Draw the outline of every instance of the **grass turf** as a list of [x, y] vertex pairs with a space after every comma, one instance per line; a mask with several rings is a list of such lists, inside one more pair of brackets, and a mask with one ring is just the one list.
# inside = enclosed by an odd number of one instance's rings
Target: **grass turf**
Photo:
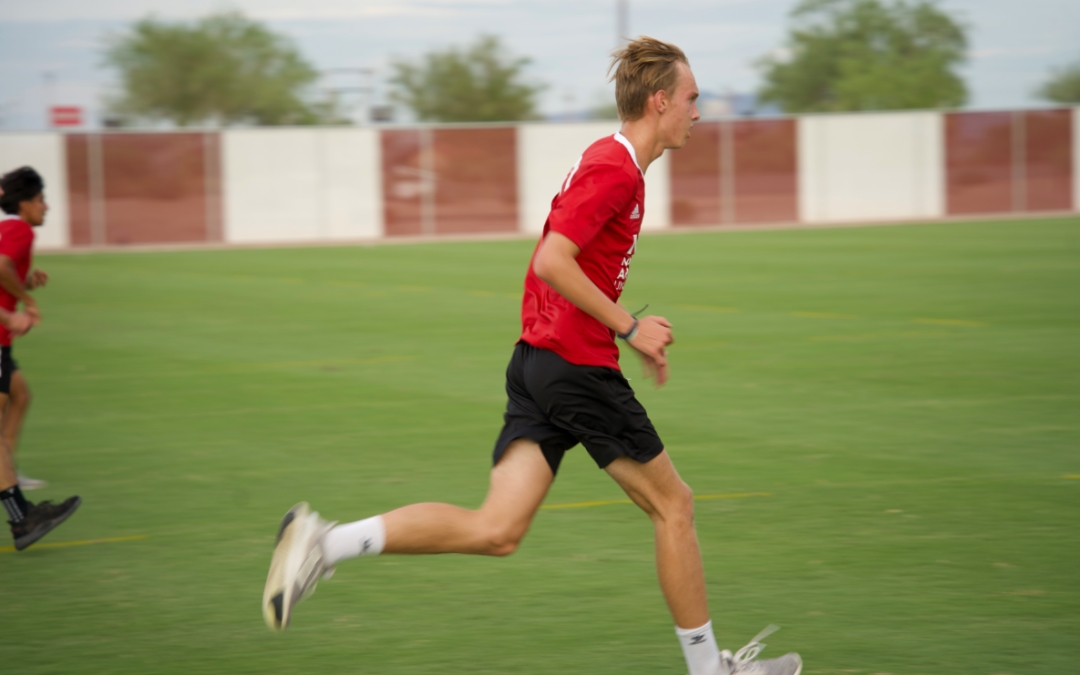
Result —
[[[24, 673], [684, 673], [684, 665], [654, 575], [649, 522], [631, 505], [541, 510], [521, 550], [511, 558], [387, 557], [348, 562], [298, 610], [289, 633], [273, 636], [262, 625], [259, 604], [277, 520], [301, 498], [332, 519], [351, 520], [415, 501], [443, 500], [475, 507], [485, 492], [491, 445], [501, 424], [503, 372], [517, 333], [520, 282], [532, 241], [375, 247], [40, 256], [53, 281], [39, 296], [46, 320], [15, 351], [37, 396], [23, 437], [23, 468], [52, 482], [32, 499], [81, 494], [86, 503], [68, 523], [26, 553], [0, 552], [0, 602], [5, 614], [0, 660]], [[659, 392], [644, 382], [630, 354], [623, 361], [679, 468], [698, 495], [769, 493], [745, 498], [701, 500], [697, 516], [718, 640], [735, 649], [770, 621], [782, 625], [765, 655], [799, 650], [808, 673], [1028, 675], [1075, 672], [1080, 654], [1080, 545], [1076, 526], [1080, 503], [1080, 334], [1080, 221], [1069, 219], [873, 228], [643, 237], [624, 301], [668, 317], [676, 325], [672, 381]], [[623, 496], [580, 448], [568, 454], [548, 504], [617, 500]], [[74, 547], [42, 545], [137, 536], [146, 538]]]

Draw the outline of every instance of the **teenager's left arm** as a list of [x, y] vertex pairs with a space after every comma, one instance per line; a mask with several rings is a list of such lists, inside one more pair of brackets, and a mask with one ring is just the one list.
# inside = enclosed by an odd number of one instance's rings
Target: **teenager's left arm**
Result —
[[575, 259], [581, 250], [571, 239], [557, 232], [550, 232], [545, 239], [533, 262], [533, 270], [537, 276], [570, 302], [617, 333], [624, 334], [630, 333], [637, 321], [637, 331], [627, 342], [644, 358], [647, 374], [656, 375], [658, 385], [664, 384], [668, 376], [668, 366], [666, 358], [666, 347], [673, 342], [671, 325], [664, 317], [649, 316], [636, 320], [628, 311], [606, 296], [587, 276]]
[[48, 283], [49, 275], [44, 270], [38, 269], [33, 269], [27, 276], [26, 283], [25, 285], [27, 289], [32, 290], [43, 287]]

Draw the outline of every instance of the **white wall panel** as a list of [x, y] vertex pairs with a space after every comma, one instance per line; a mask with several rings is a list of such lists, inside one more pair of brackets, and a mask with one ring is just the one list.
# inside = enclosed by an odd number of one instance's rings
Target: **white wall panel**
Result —
[[806, 223], [936, 218], [944, 215], [944, 159], [943, 118], [938, 112], [824, 115], [805, 116], [799, 119], [799, 218]]
[[325, 187], [327, 202], [325, 216], [327, 223], [327, 237], [333, 240], [375, 239], [384, 235], [383, 220], [381, 150], [379, 132], [371, 129], [326, 129], [319, 132], [324, 143], [327, 181]]
[[[518, 164], [520, 229], [524, 232], [540, 233], [549, 214], [551, 202], [571, 168], [587, 147], [600, 138], [614, 134], [619, 128], [619, 121], [607, 120], [573, 124], [527, 124], [518, 126]], [[646, 200], [645, 217], [642, 224], [643, 229], [661, 229], [670, 227], [670, 162], [666, 154], [653, 163], [646, 172]]]
[[258, 243], [348, 240], [382, 236], [381, 172], [377, 131], [365, 129], [291, 129], [234, 130], [223, 132], [223, 188], [225, 241], [231, 243]]
[[673, 150], [668, 150], [650, 165], [645, 173], [646, 191], [646, 210], [642, 225], [642, 230], [657, 230], [671, 228], [671, 201], [670, 154]]
[[63, 134], [45, 132], [41, 133], [0, 133], [0, 174], [25, 165], [32, 166], [42, 177], [45, 183], [45, 195], [49, 208], [44, 225], [36, 229], [35, 249], [66, 248], [70, 242], [69, 215], [65, 141]]
[[543, 228], [550, 210], [551, 202], [575, 162], [592, 143], [606, 135], [610, 135], [618, 131], [619, 122], [610, 120], [606, 121], [571, 124], [525, 124], [518, 126], [517, 147], [519, 210], [519, 229], [523, 232], [540, 234]]

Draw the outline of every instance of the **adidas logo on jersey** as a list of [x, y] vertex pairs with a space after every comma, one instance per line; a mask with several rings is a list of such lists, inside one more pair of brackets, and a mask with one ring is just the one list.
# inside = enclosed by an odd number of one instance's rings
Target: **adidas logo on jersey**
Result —
[[639, 205], [635, 204], [629, 219], [640, 219], [640, 214]]

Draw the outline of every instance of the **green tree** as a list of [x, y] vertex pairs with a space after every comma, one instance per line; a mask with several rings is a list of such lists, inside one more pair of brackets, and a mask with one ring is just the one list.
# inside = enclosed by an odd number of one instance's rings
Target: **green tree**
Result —
[[137, 22], [127, 33], [110, 37], [107, 41], [103, 62], [119, 72], [122, 94], [107, 101], [109, 112], [120, 117], [170, 121], [180, 126], [206, 123], [223, 125], [245, 123], [266, 125], [307, 124], [339, 121], [333, 101], [307, 102], [303, 95], [316, 81], [318, 74], [302, 57], [289, 40], [235, 12], [207, 17], [191, 24], [166, 22], [148, 18]]
[[962, 105], [968, 99], [965, 84], [954, 70], [965, 61], [967, 45], [965, 27], [930, 1], [896, 2], [888, 6], [880, 0], [803, 0], [792, 10], [792, 27], [782, 56], [770, 55], [757, 62], [765, 81], [758, 94], [761, 102], [773, 102], [789, 112], [884, 110], [953, 107]]
[[481, 36], [473, 45], [465, 49], [454, 47], [426, 54], [419, 63], [399, 60], [392, 63], [393, 75], [390, 82], [397, 86], [392, 99], [410, 108], [419, 120], [450, 122], [483, 121], [513, 121], [537, 118], [536, 99], [544, 87], [523, 81], [523, 70], [531, 61], [528, 57], [510, 57], [496, 36]]
[[1049, 80], [1038, 89], [1037, 94], [1044, 99], [1063, 104], [1073, 105], [1080, 104], [1080, 60], [1054, 71]]

